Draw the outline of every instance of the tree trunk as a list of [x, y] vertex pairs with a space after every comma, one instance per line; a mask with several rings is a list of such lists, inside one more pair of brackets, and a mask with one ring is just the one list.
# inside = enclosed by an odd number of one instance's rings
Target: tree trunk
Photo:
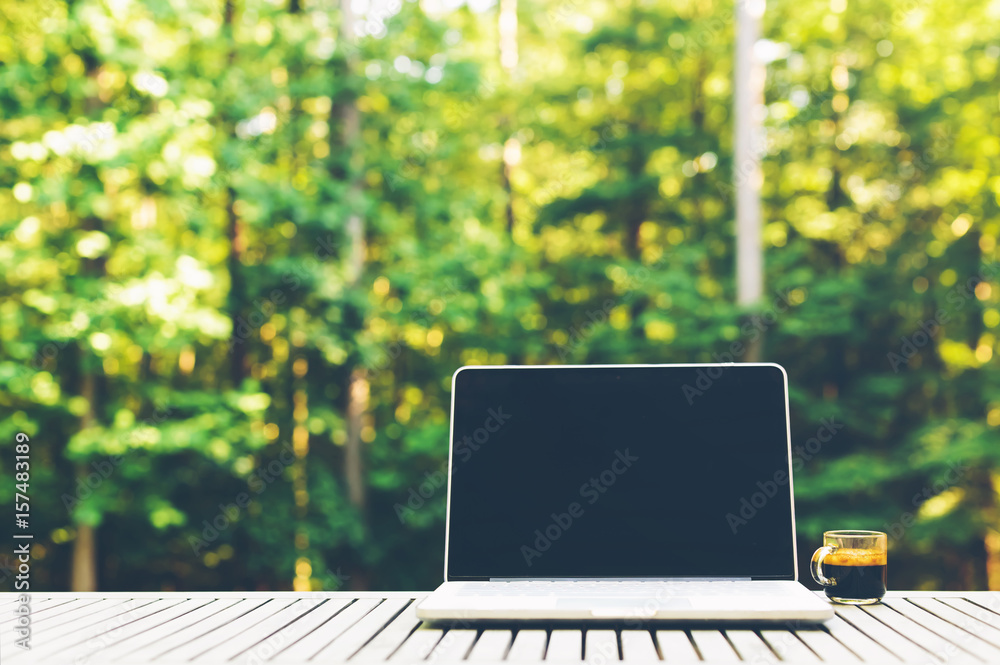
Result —
[[[230, 379], [234, 388], [238, 390], [246, 375], [246, 346], [249, 342], [243, 316], [246, 299], [246, 285], [242, 265], [246, 243], [243, 225], [235, 209], [237, 193], [234, 187], [230, 184], [226, 187], [227, 235], [229, 246], [227, 269], [230, 280], [230, 287], [227, 299], [227, 306], [230, 316], [232, 328], [230, 342]], [[234, 44], [233, 28], [234, 24], [235, 6], [234, 0], [227, 0], [225, 4], [224, 20], [230, 43]], [[223, 141], [228, 140], [235, 132], [235, 122], [227, 110], [221, 120], [223, 131]], [[231, 46], [227, 57], [230, 64], [235, 62], [235, 46]]]
[[503, 152], [504, 156], [501, 165], [501, 178], [502, 186], [506, 196], [505, 214], [506, 224], [506, 230], [508, 235], [512, 235], [515, 224], [515, 217], [513, 209], [513, 201], [512, 188], [510, 178], [513, 167], [513, 160], [507, 156], [512, 150], [507, 146], [511, 146], [518, 141], [515, 137], [508, 138]]
[[230, 282], [227, 306], [229, 310], [232, 328], [230, 342], [230, 378], [234, 389], [239, 389], [246, 375], [246, 344], [250, 342], [243, 333], [247, 332], [242, 314], [246, 297], [245, 291], [246, 287], [242, 267], [242, 259], [245, 246], [242, 224], [235, 210], [236, 191], [230, 185], [227, 189], [227, 237], [229, 241], [229, 251], [227, 266]]
[[[97, 590], [97, 561], [96, 530], [92, 526], [85, 524], [76, 524], [76, 530], [77, 534], [73, 544], [70, 590], [76, 592], [89, 592]], [[91, 426], [95, 418], [95, 402], [97, 394], [94, 374], [85, 366], [83, 370], [80, 394], [88, 403], [87, 410], [81, 418], [81, 430]], [[87, 469], [85, 465], [78, 465], [76, 476], [83, 479], [87, 474]]]
[[[625, 248], [630, 259], [637, 262], [641, 260], [640, 249], [640, 232], [641, 226], [648, 216], [650, 202], [646, 194], [642, 193], [631, 196], [626, 204], [624, 212], [625, 234]], [[639, 181], [643, 176], [646, 169], [649, 155], [644, 147], [635, 141], [629, 149], [626, 167], [630, 179], [634, 182]], [[640, 119], [629, 123], [629, 132], [637, 136], [642, 131]]]
[[[72, 555], [72, 567], [70, 573], [70, 590], [84, 592], [96, 591], [98, 582], [97, 529], [90, 525], [77, 523]], [[95, 368], [87, 366], [87, 354], [82, 343], [79, 348], [80, 378], [80, 394], [87, 402], [87, 408], [80, 420], [81, 430], [90, 427], [94, 422], [99, 412], [97, 402], [101, 394], [98, 375]], [[99, 281], [107, 276], [106, 257], [84, 258], [81, 263], [81, 273]], [[86, 76], [92, 85], [91, 91], [98, 90], [97, 79], [101, 66], [94, 53], [85, 53], [83, 58], [86, 70]], [[96, 94], [89, 94], [85, 101], [85, 111], [88, 116], [96, 115], [102, 103]], [[82, 229], [104, 232], [101, 218], [89, 216], [82, 220]], [[96, 182], [100, 181], [97, 171], [91, 166], [85, 164], [80, 167], [81, 180], [88, 176]], [[76, 478], [85, 478], [88, 473], [86, 465], [77, 465]]]
[[[755, 59], [753, 49], [761, 34], [761, 17], [764, 5], [762, 0], [736, 0], [737, 23], [736, 30], [734, 96], [734, 173], [736, 196], [736, 255], [737, 303], [744, 307], [753, 307], [760, 303], [763, 290], [763, 253], [761, 233], [760, 190], [762, 175], [760, 162], [762, 155], [760, 143], [762, 132], [756, 111], [763, 103], [764, 69]], [[763, 334], [752, 343], [747, 344], [746, 361], [755, 362], [761, 359]]]
[[71, 592], [91, 592], [97, 590], [97, 561], [96, 532], [93, 527], [83, 524], [78, 524], [76, 530], [76, 537], [73, 550], [71, 578]]
[[345, 470], [347, 481], [349, 501], [363, 512], [366, 506], [366, 497], [363, 473], [362, 441], [360, 435], [369, 401], [369, 386], [364, 368], [356, 367], [351, 374], [348, 386], [349, 393], [348, 398], [347, 419], [348, 435], [345, 453]]
[[[499, 53], [501, 65], [509, 79], [513, 79], [519, 56], [518, 49], [518, 33], [517, 0], [500, 0], [498, 20], [498, 31]], [[513, 209], [513, 196], [511, 182], [512, 171], [520, 159], [520, 142], [513, 134], [510, 119], [504, 115], [500, 123], [501, 130], [507, 135], [502, 153], [501, 180], [506, 197], [505, 214], [507, 234], [512, 234], [516, 221]]]
[[988, 528], [985, 537], [984, 542], [986, 553], [986, 567], [987, 589], [993, 591], [1000, 591], [1000, 531]]
[[[334, 176], [347, 180], [347, 207], [349, 211], [345, 226], [348, 249], [346, 260], [346, 287], [348, 291], [358, 287], [364, 269], [366, 253], [365, 224], [360, 212], [362, 187], [358, 173], [363, 167], [363, 156], [359, 149], [361, 134], [360, 114], [353, 90], [338, 91], [338, 100], [331, 110], [331, 125], [340, 129], [339, 133], [331, 131], [332, 146], [331, 157], [334, 161]], [[367, 526], [363, 446], [361, 432], [368, 407], [369, 386], [366, 371], [355, 353], [347, 384], [347, 435], [345, 443], [345, 478], [350, 502], [360, 513], [363, 528]], [[347, 44], [341, 80], [348, 80], [355, 75], [358, 66], [353, 27], [355, 20], [350, 0], [340, 0], [341, 18], [340, 35], [342, 43]], [[356, 334], [364, 324], [360, 317], [346, 317], [349, 333]], [[359, 571], [352, 578], [352, 585], [363, 584], [364, 573]], [[346, 163], [336, 164], [337, 159], [343, 160], [346, 155]]]

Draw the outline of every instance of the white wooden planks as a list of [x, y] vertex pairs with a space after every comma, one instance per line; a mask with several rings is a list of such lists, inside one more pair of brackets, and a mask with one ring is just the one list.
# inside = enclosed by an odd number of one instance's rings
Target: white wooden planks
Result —
[[407, 663], [424, 661], [442, 639], [444, 631], [437, 629], [420, 629], [411, 634], [398, 650], [391, 655], [389, 661], [396, 663]]
[[720, 630], [703, 630], [699, 629], [690, 631], [690, 636], [703, 660], [722, 663], [737, 662], [741, 659], [726, 637], [725, 633]]
[[[187, 644], [195, 643], [219, 629], [229, 625], [263, 605], [268, 601], [237, 598], [234, 603], [227, 599], [220, 599], [219, 606], [214, 614], [204, 618], [198, 617], [195, 624], [183, 629], [175, 630], [164, 635], [159, 639], [147, 640], [134, 652], [127, 656], [132, 660], [138, 662], [148, 661], [173, 654], [175, 650]], [[172, 628], [179, 628], [178, 624]]]
[[350, 603], [327, 621], [321, 628], [301, 637], [297, 642], [288, 645], [272, 659], [277, 662], [286, 663], [302, 662], [310, 658], [343, 635], [365, 616], [381, 603], [378, 598], [361, 598]]
[[387, 663], [456, 665], [460, 663], [574, 663], [585, 665], [676, 663], [918, 663], [922, 664], [1000, 663], [1000, 595], [989, 593], [898, 593], [890, 594], [883, 604], [864, 607], [837, 606], [838, 617], [823, 625], [717, 626], [629, 626], [569, 624], [552, 625], [426, 624], [417, 619], [415, 609], [423, 594], [326, 593], [162, 594], [36, 594], [32, 600], [32, 651], [26, 652], [14, 646], [15, 594], [0, 594], [0, 661], [15, 665], [41, 663], [125, 663], [131, 665], [189, 663]]
[[197, 607], [189, 599], [177, 596], [157, 600], [125, 601], [103, 613], [64, 625], [53, 621], [45, 635], [33, 635], [33, 645], [30, 652], [13, 652], [9, 659], [15, 662], [65, 661], [70, 654], [73, 661], [81, 664], [91, 662], [90, 654], [121, 641], [140, 635], [147, 630]]
[[[31, 627], [33, 636], [43, 641], [51, 632], [51, 627], [65, 627], [82, 618], [99, 614], [112, 605], [121, 602], [104, 599], [82, 599], [65, 603], [49, 611], [32, 616]], [[17, 639], [17, 635], [12, 628], [13, 623], [6, 626], [0, 626], [0, 654], [7, 653]]]
[[652, 638], [652, 634], [648, 631], [638, 630], [622, 630], [620, 635], [622, 654], [622, 660], [633, 662], [646, 661], [654, 661], [659, 659], [654, 642]]
[[956, 644], [949, 642], [931, 630], [884, 604], [865, 606], [863, 610], [911, 641], [917, 644], [944, 662], [953, 663], [978, 662], [976, 658]]
[[387, 660], [421, 624], [415, 613], [416, 603], [410, 603], [385, 629], [380, 632], [353, 657], [350, 661], [360, 663], [383, 662]]
[[1000, 662], [1000, 648], [980, 638], [976, 633], [975, 620], [958, 614], [958, 619], [953, 614], [951, 622], [915, 604], [903, 599], [893, 599], [885, 604], [915, 623], [941, 637], [947, 644], [944, 654], [949, 655], [956, 652], [955, 647], [988, 662]]
[[231, 640], [237, 643], [249, 643], [258, 632], [280, 621], [283, 612], [287, 613], [289, 608], [297, 604], [300, 600], [283, 598], [257, 603], [250, 610], [203, 634], [191, 634], [191, 641], [186, 641], [169, 652], [169, 661], [184, 661], [202, 658], [208, 663], [211, 659], [210, 654]]
[[454, 629], [448, 631], [427, 658], [429, 662], [445, 663], [464, 660], [466, 656], [470, 652], [477, 637], [477, 631], [472, 629]]
[[617, 635], [614, 630], [600, 629], [584, 631], [584, 660], [589, 663], [605, 663], [619, 660], [619, 653]]
[[[52, 598], [38, 598], [37, 596], [32, 598], [29, 604], [32, 616], [41, 617], [43, 613], [50, 612], [55, 608], [81, 601], [72, 597]], [[17, 620], [18, 616], [14, 612], [15, 607], [19, 604], [9, 599], [5, 608], [0, 615], [0, 626], [7, 624], [11, 624]], [[16, 594], [3, 594], [7, 599], [16, 598]]]
[[769, 645], [771, 649], [781, 660], [802, 663], [816, 663], [820, 662], [819, 656], [807, 646], [805, 642], [791, 630], [764, 629], [760, 631], [761, 638]]
[[337, 640], [323, 648], [312, 657], [326, 663], [336, 663], [345, 661], [354, 655], [384, 629], [412, 600], [401, 598], [387, 598], [355, 624]]
[[260, 632], [258, 640], [249, 645], [242, 641], [235, 641], [229, 645], [227, 649], [217, 655], [218, 659], [239, 664], [261, 663], [270, 660], [287, 647], [297, 643], [339, 614], [348, 603], [344, 601], [332, 600], [308, 600], [299, 604], [292, 614], [285, 617], [286, 622], [282, 625], [277, 623]]
[[468, 656], [467, 660], [477, 662], [503, 660], [512, 642], [512, 630], [501, 630], [487, 629], [482, 632]]
[[764, 640], [753, 631], [744, 629], [726, 630], [725, 633], [730, 642], [736, 650], [741, 660], [756, 663], [777, 663], [779, 659]]
[[[902, 660], [901, 655], [895, 653], [865, 633], [845, 621], [839, 614], [824, 624], [824, 630], [864, 662], [885, 663], [894, 663]], [[823, 654], [825, 660], [830, 660], [826, 653], [822, 651], [823, 645], [817, 643], [814, 651], [818, 654]], [[798, 631], [796, 636], [808, 644], [804, 631]], [[811, 640], [814, 644], [817, 640]]]
[[701, 661], [701, 657], [685, 631], [681, 630], [659, 630], [655, 632], [660, 653], [666, 662], [688, 663]]
[[507, 660], [514, 662], [534, 662], [543, 660], [546, 649], [548, 637], [545, 630], [535, 629], [523, 629], [518, 631], [507, 655]]
[[[837, 609], [837, 615], [849, 625], [851, 631], [856, 631], [869, 637], [905, 662], [915, 662], [926, 663], [930, 654], [922, 648], [888, 626], [879, 621], [859, 607], [845, 607]], [[930, 658], [930, 662], [937, 662], [935, 658]]]
[[546, 661], [559, 662], [582, 662], [583, 631], [579, 630], [556, 629], [551, 631], [546, 652]]
[[814, 652], [821, 655], [824, 660], [842, 663], [858, 663], [859, 657], [826, 631], [820, 630], [809, 631], [801, 630], [797, 634], [807, 646]]

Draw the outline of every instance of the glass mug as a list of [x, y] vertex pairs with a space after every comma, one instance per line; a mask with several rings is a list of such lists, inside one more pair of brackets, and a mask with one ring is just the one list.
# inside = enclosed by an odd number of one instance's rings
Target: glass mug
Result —
[[814, 579], [825, 588], [826, 596], [833, 602], [857, 605], [866, 605], [879, 602], [886, 592], [887, 537], [885, 533], [874, 531], [846, 531], [825, 531], [823, 546], [814, 553], [811, 563], [811, 572]]

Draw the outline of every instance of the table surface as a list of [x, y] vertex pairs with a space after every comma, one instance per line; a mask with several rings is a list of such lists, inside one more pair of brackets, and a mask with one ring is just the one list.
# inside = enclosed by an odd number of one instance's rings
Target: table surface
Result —
[[602, 665], [618, 660], [635, 663], [669, 662], [914, 663], [1000, 663], [1000, 592], [924, 592], [890, 592], [882, 604], [865, 607], [837, 606], [837, 616], [821, 626], [795, 625], [726, 627], [709, 625], [687, 626], [650, 624], [647, 629], [573, 625], [543, 626], [428, 625], [415, 618], [414, 607], [424, 592], [208, 593], [38, 593], [31, 595], [31, 648], [28, 652], [16, 646], [17, 594], [0, 594], [0, 660], [4, 664], [52, 663], [79, 665], [114, 663], [313, 663], [434, 662], [443, 665], [460, 661], [533, 663], [542, 661]]

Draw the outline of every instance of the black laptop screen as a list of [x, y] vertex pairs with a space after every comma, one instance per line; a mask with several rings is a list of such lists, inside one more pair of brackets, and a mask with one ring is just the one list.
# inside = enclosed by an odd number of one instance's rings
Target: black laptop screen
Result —
[[628, 367], [464, 368], [455, 375], [447, 558], [448, 580], [538, 577], [751, 577], [755, 579], [794, 579], [794, 561], [784, 373], [773, 365]]

